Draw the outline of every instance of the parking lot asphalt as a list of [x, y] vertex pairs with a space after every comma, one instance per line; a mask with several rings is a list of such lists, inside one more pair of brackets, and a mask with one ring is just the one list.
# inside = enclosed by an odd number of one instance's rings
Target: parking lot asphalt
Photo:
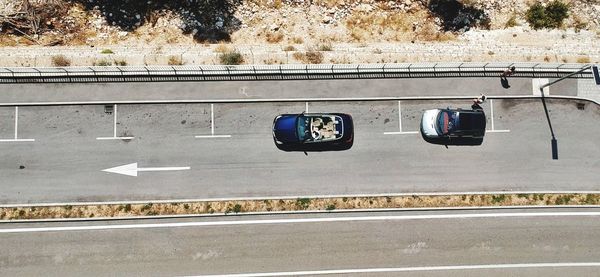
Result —
[[[433, 192], [551, 190], [597, 190], [600, 150], [598, 124], [600, 108], [593, 103], [567, 100], [549, 100], [550, 117], [558, 140], [559, 159], [552, 161], [548, 126], [539, 100], [496, 100], [485, 102], [488, 132], [481, 147], [458, 146], [447, 149], [442, 146], [427, 144], [417, 133], [422, 110], [448, 106], [469, 108], [469, 101], [417, 101], [270, 103], [209, 104], [169, 105], [118, 105], [111, 115], [105, 106], [20, 107], [16, 123], [14, 107], [0, 107], [0, 138], [9, 140], [0, 143], [0, 204], [89, 201], [144, 200], [207, 198]], [[307, 108], [311, 112], [344, 112], [353, 115], [355, 122], [355, 143], [351, 150], [338, 152], [304, 153], [279, 151], [273, 143], [271, 129], [273, 118], [280, 113], [300, 113]], [[105, 172], [101, 170], [136, 162], [140, 168], [173, 167], [189, 167], [189, 170], [141, 172], [135, 177]]]

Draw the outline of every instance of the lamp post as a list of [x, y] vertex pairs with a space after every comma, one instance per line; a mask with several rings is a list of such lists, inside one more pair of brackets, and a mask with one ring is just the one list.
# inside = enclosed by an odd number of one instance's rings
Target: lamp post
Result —
[[553, 81], [540, 86], [541, 98], [545, 113], [551, 134], [551, 143], [552, 155], [552, 159], [557, 160], [558, 158], [558, 150], [557, 141], [554, 133], [545, 101], [545, 97], [543, 89], [547, 87], [565, 79], [583, 72], [591, 68], [591, 65], [588, 65], [575, 72], [566, 75]]

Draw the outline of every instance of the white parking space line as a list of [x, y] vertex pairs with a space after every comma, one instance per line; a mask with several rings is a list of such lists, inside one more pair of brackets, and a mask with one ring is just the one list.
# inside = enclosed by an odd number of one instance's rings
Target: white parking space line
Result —
[[405, 267], [391, 268], [375, 268], [353, 269], [321, 270], [306, 271], [284, 272], [249, 273], [213, 275], [197, 275], [195, 276], [214, 277], [253, 277], [286, 276], [326, 275], [339, 274], [391, 273], [392, 272], [410, 272], [433, 271], [447, 271], [470, 270], [503, 269], [516, 269], [539, 268], [557, 268], [580, 267], [600, 267], [600, 262], [571, 262], [569, 263], [533, 263], [511, 264], [492, 264], [472, 265], [438, 266]]
[[44, 227], [22, 228], [10, 228], [0, 229], [0, 233], [26, 233], [49, 232], [74, 231], [108, 230], [121, 229], [143, 229], [166, 228], [198, 227], [221, 226], [254, 225], [268, 225], [289, 224], [312, 223], [347, 222], [395, 221], [408, 220], [425, 220], [472, 219], [495, 218], [524, 218], [547, 217], [567, 217], [600, 216], [600, 212], [524, 212], [520, 213], [490, 213], [440, 214], [411, 215], [389, 216], [370, 216], [348, 217], [325, 217], [303, 218], [279, 219], [247, 220], [240, 220], [185, 222], [156, 223], [144, 224], [95, 225], [79, 226]]
[[491, 130], [486, 130], [486, 133], [490, 132], [491, 133], [503, 133], [510, 132], [510, 130], [496, 130], [494, 124], [494, 110], [493, 99], [490, 99], [491, 121]]
[[396, 135], [413, 134], [417, 134], [420, 132], [416, 131], [408, 131], [404, 132], [384, 132], [385, 135]]
[[308, 113], [309, 112], [309, 108], [307, 107], [309, 107], [308, 102], [305, 102], [305, 113]]
[[195, 136], [195, 138], [229, 138], [232, 136], [230, 135], [199, 135]]
[[215, 135], [214, 132], [215, 125], [214, 122], [214, 104], [210, 104], [211, 110], [211, 135], [198, 135], [194, 137], [197, 138], [229, 138], [232, 136], [230, 135]]
[[399, 131], [397, 132], [384, 132], [384, 135], [397, 135], [412, 134], [416, 134], [420, 132], [416, 131], [402, 131], [402, 120], [401, 105], [401, 101], [398, 101], [398, 119]]
[[134, 137], [117, 137], [117, 106], [115, 103], [113, 106], [113, 137], [98, 137], [95, 139], [100, 140], [130, 140], [136, 138]]
[[14, 139], [0, 139], [0, 142], [32, 142], [36, 140], [34, 139], [18, 139], [18, 106], [15, 106], [15, 120], [14, 135]]

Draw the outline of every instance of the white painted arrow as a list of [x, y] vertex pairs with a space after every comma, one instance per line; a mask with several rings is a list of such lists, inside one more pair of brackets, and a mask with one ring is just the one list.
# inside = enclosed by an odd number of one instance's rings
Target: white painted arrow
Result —
[[189, 167], [158, 167], [138, 168], [138, 167], [137, 163], [130, 163], [132, 164], [128, 164], [102, 170], [102, 171], [119, 174], [131, 176], [137, 176], [139, 171], [171, 171], [184, 170], [188, 170], [191, 168]]

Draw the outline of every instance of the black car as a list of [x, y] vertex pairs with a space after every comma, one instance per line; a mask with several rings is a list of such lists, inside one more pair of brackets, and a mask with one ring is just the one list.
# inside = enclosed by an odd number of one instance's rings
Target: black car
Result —
[[275, 144], [279, 149], [286, 151], [327, 151], [346, 150], [351, 148], [353, 144], [353, 121], [351, 115], [340, 113], [321, 114], [313, 113], [303, 113], [301, 114], [285, 114], [279, 115], [274, 119], [272, 131]]
[[425, 141], [436, 144], [447, 145], [481, 145], [485, 134], [486, 124], [486, 117], [483, 110], [478, 109], [474, 110], [454, 109], [446, 108], [448, 109], [435, 109], [425, 111], [422, 117], [420, 129], [421, 134]]

